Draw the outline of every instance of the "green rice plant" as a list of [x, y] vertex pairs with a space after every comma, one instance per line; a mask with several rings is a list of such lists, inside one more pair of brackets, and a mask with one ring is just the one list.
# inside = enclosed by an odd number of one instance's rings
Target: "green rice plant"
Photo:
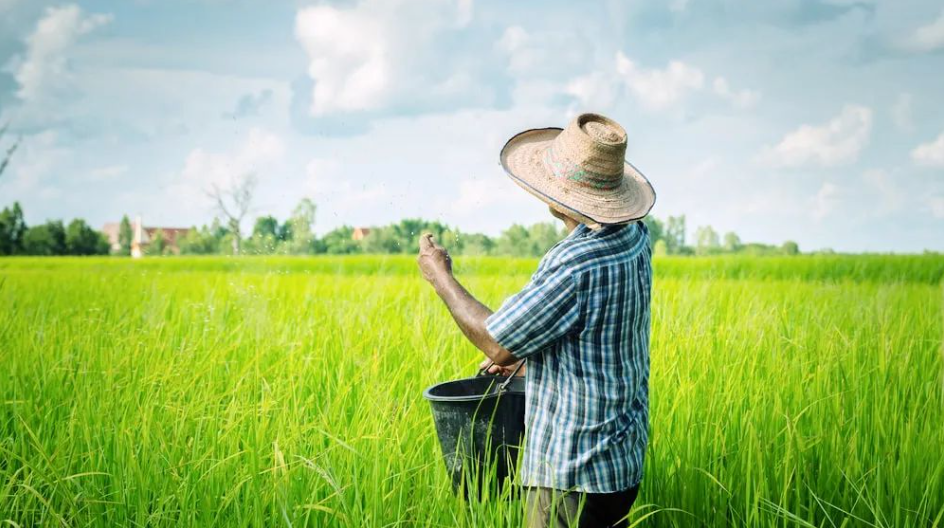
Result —
[[[472, 375], [481, 356], [463, 338], [408, 257], [359, 256], [294, 258], [0, 259], [0, 522], [15, 526], [516, 526], [524, 509], [516, 499], [468, 500], [453, 495], [422, 389], [436, 382]], [[848, 526], [923, 527], [944, 525], [944, 401], [941, 257], [838, 257], [658, 259], [654, 287], [651, 390], [651, 437], [642, 489], [631, 519], [643, 526]], [[534, 260], [458, 258], [456, 269], [471, 290], [493, 307], [527, 282]]]

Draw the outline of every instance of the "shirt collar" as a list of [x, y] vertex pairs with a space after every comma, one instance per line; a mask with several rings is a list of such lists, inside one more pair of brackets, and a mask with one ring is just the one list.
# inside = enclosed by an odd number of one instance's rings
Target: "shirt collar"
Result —
[[578, 224], [564, 239], [574, 239], [581, 238], [585, 237], [588, 233], [592, 233], [592, 230], [584, 224]]
[[593, 237], [598, 238], [607, 236], [613, 234], [629, 225], [630, 224], [615, 224], [603, 225], [599, 230], [592, 230], [584, 224], [578, 224], [578, 226], [569, 234], [567, 238], [576, 238]]

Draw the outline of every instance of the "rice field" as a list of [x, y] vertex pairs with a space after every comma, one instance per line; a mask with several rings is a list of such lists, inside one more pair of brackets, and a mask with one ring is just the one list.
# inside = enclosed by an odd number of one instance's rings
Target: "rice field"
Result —
[[[0, 268], [0, 526], [202, 526], [429, 527], [518, 526], [523, 508], [512, 496], [472, 502], [453, 496], [422, 390], [431, 383], [472, 375], [481, 356], [467, 344], [409, 257], [296, 258], [3, 259]], [[632, 519], [641, 526], [813, 526], [944, 527], [944, 289], [944, 256], [860, 256], [657, 258], [651, 351], [651, 435], [644, 480]], [[459, 258], [455, 270], [468, 288], [493, 308], [527, 281], [537, 262], [497, 258]]]

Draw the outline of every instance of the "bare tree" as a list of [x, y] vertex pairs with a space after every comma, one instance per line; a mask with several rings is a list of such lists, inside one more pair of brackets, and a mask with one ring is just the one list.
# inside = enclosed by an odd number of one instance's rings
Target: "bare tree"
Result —
[[[17, 138], [12, 145], [8, 147], [0, 160], [0, 177], [7, 168], [13, 155], [19, 146], [21, 138]], [[9, 126], [9, 122], [0, 128], [0, 141], [5, 136]]]
[[250, 211], [252, 199], [256, 184], [255, 174], [245, 174], [234, 179], [228, 188], [222, 189], [217, 185], [213, 184], [207, 194], [215, 201], [216, 210], [225, 218], [230, 231], [233, 236], [232, 245], [234, 255], [240, 254], [241, 234], [240, 226], [242, 221]]

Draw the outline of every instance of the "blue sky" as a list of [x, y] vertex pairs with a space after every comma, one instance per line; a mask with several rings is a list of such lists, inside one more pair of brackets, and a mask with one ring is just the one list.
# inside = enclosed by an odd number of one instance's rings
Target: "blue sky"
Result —
[[681, 0], [625, 2], [488, 2], [480, 0], [373, 0], [318, 2], [156, 0], [58, 3], [33, 0], [0, 0], [0, 116], [24, 142], [0, 183], [0, 205], [21, 201], [32, 224], [50, 218], [84, 217], [94, 225], [140, 213], [147, 224], [185, 226], [210, 222], [214, 209], [204, 190], [247, 172], [258, 175], [256, 213], [285, 217], [303, 196], [318, 203], [317, 231], [323, 232], [341, 224], [372, 225], [418, 216], [494, 234], [514, 222], [529, 223], [548, 218], [545, 208], [506, 179], [497, 163], [505, 139], [526, 127], [561, 126], [580, 111], [602, 112], [624, 124], [629, 136], [628, 158], [649, 177], [658, 193], [655, 216], [686, 214], [691, 233], [700, 224], [737, 232], [746, 240], [776, 243], [792, 238], [805, 250], [884, 251], [944, 250], [944, 8], [935, 1], [773, 1]]

